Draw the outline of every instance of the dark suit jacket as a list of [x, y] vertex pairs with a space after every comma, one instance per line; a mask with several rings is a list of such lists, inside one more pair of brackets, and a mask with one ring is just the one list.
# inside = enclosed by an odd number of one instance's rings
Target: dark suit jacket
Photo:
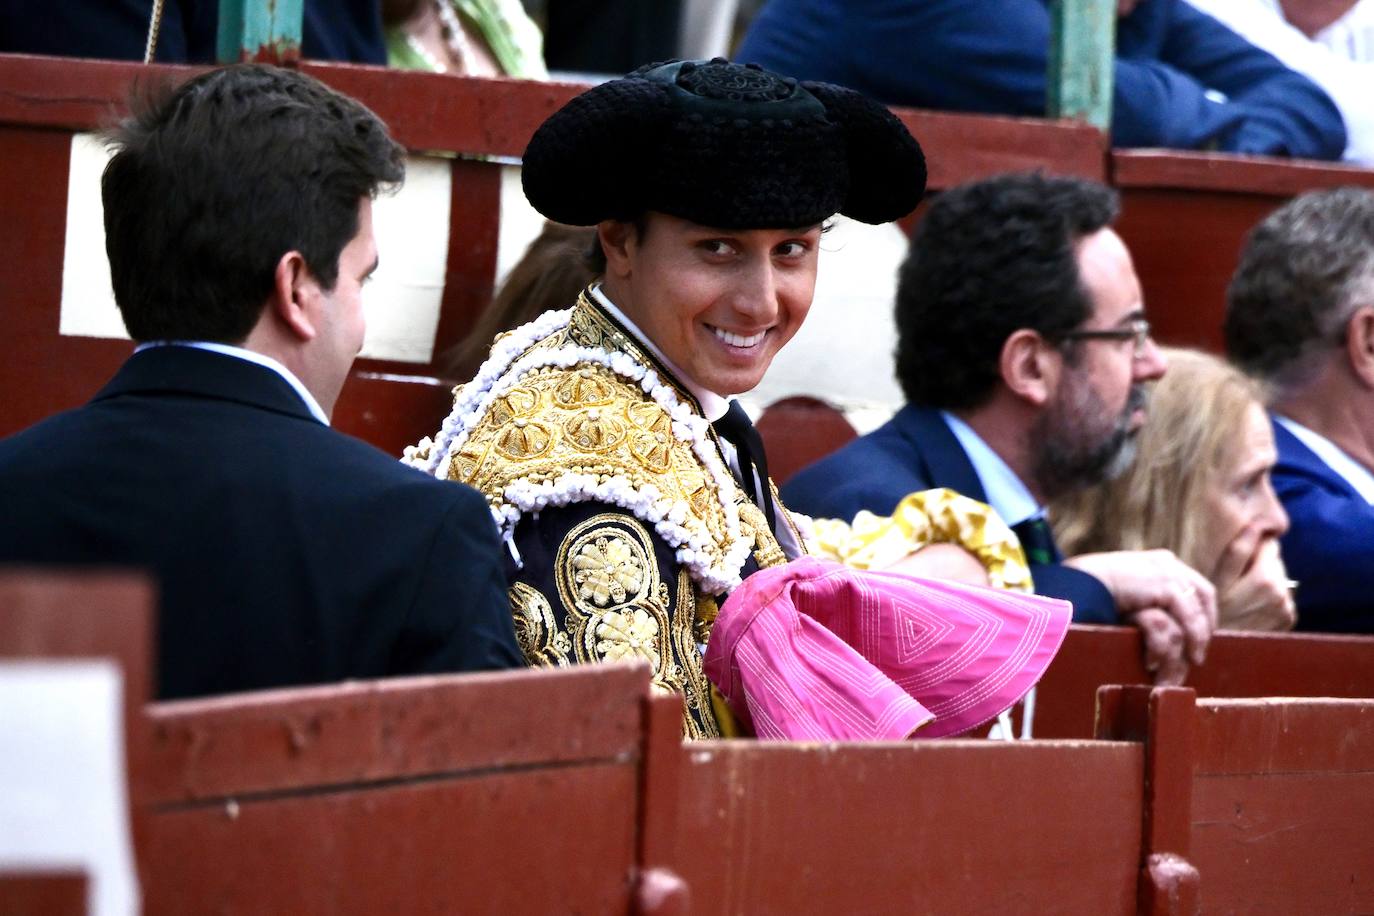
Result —
[[1374, 634], [1374, 507], [1286, 428], [1273, 424], [1279, 460], [1272, 474], [1274, 487], [1290, 518], [1290, 528], [1281, 541], [1282, 555], [1291, 577], [1300, 582], [1296, 592], [1297, 630]]
[[144, 567], [154, 572], [161, 588], [158, 633], [159, 696], [168, 698], [398, 674], [512, 667], [523, 665], [514, 637], [495, 526], [484, 500], [470, 488], [436, 480], [318, 422], [286, 381], [270, 370], [237, 358], [183, 347], [161, 347], [135, 354], [91, 403], [0, 441], [0, 563]]
[[[890, 514], [906, 494], [942, 486], [983, 502], [988, 501], [974, 467], [937, 410], [906, 405], [889, 422], [797, 473], [780, 491], [787, 507], [813, 516], [850, 520], [862, 509], [882, 515]], [[1057, 564], [1030, 566], [1036, 593], [1072, 601], [1075, 623], [1115, 623], [1117, 619], [1115, 604], [1103, 583], [1084, 572]]]
[[[62, 0], [56, 3], [35, 4], [32, 0], [0, 0], [0, 51], [104, 59], [143, 60], [153, 0]], [[314, 60], [331, 60], [382, 65], [388, 63], [379, 4], [374, 0], [305, 0], [302, 19], [301, 48], [303, 57]], [[216, 60], [219, 7], [218, 0], [165, 0], [154, 60], [164, 63], [212, 63]]]

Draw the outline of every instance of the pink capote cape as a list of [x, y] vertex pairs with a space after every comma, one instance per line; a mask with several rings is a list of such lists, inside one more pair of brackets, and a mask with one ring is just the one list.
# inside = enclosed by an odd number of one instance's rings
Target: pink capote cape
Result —
[[962, 733], [987, 722], [1022, 698], [1036, 683], [1060, 647], [1072, 616], [1069, 602], [941, 580], [919, 579], [894, 573], [857, 570], [805, 556], [788, 564], [755, 572], [730, 594], [715, 622], [705, 658], [705, 673], [723, 694], [736, 716], [760, 738], [796, 740], [895, 740], [910, 737], [941, 737]]

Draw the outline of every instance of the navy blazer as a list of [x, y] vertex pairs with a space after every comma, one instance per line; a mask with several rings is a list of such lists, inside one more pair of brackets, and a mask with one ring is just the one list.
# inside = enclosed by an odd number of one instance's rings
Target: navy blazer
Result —
[[1272, 474], [1273, 485], [1290, 518], [1290, 528], [1281, 541], [1281, 552], [1290, 576], [1299, 582], [1296, 592], [1297, 630], [1354, 633], [1374, 633], [1374, 507], [1285, 427], [1275, 421], [1273, 427], [1279, 460]]
[[184, 347], [158, 347], [133, 355], [92, 402], [0, 441], [0, 563], [125, 566], [150, 569], [160, 585], [157, 652], [159, 697], [171, 698], [398, 674], [515, 667], [522, 665], [507, 601], [500, 542], [484, 499], [472, 489], [430, 477], [314, 420], [296, 391], [277, 373], [242, 359]]
[[[38, 6], [30, 0], [0, 0], [0, 52], [107, 59], [143, 60], [153, 0], [63, 0]], [[374, 0], [303, 0], [301, 51], [304, 59], [387, 65], [387, 55], [380, 5]], [[161, 63], [212, 63], [216, 60], [219, 0], [165, 0], [154, 59]]]
[[[839, 83], [892, 105], [1038, 117], [1045, 113], [1052, 13], [1050, 0], [772, 0], [758, 14], [735, 57], [742, 62], [754, 62], [799, 79]], [[1214, 148], [1223, 151], [1339, 160], [1346, 146], [1345, 124], [1335, 104], [1316, 84], [1182, 0], [1144, 0], [1117, 23], [1110, 142], [1117, 147]]]
[[[937, 410], [907, 405], [884, 425], [798, 472], [780, 491], [787, 507], [813, 516], [850, 520], [863, 508], [881, 515], [891, 514], [901, 499], [910, 493], [942, 486], [983, 502], [988, 501], [975, 469], [958, 441]], [[1059, 564], [1031, 564], [1031, 572], [1036, 593], [1073, 602], [1073, 621], [1080, 623], [1117, 623], [1116, 606], [1105, 586], [1091, 575]]]

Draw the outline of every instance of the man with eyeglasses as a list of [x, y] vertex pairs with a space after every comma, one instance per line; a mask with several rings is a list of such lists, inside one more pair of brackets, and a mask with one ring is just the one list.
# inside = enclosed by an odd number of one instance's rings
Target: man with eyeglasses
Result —
[[1216, 617], [1215, 591], [1208, 581], [1168, 551], [1123, 551], [1062, 558], [1045, 519], [1044, 505], [1056, 498], [1124, 471], [1133, 458], [1136, 434], [1145, 420], [1145, 383], [1163, 376], [1167, 363], [1149, 336], [1140, 287], [1124, 242], [1110, 227], [1120, 206], [1115, 192], [1092, 181], [1025, 174], [1003, 176], [949, 190], [932, 202], [901, 269], [896, 305], [898, 378], [909, 401], [890, 422], [797, 474], [782, 491], [787, 504], [815, 516], [850, 519], [862, 509], [886, 515], [910, 492], [943, 486], [987, 503], [1016, 531], [1027, 553], [1036, 592], [1072, 601], [1077, 623], [1134, 623], [1145, 636], [1147, 663], [1161, 683], [1181, 683], [1189, 663], [1202, 664]]
[[1225, 333], [1228, 354], [1240, 367], [1266, 382], [1279, 460], [1272, 473], [1273, 486], [1291, 521], [1281, 544], [1283, 559], [1297, 586], [1297, 630], [1374, 633], [1374, 409], [1374, 192], [1349, 187], [1301, 195], [1265, 219], [1250, 235], [1228, 293]]

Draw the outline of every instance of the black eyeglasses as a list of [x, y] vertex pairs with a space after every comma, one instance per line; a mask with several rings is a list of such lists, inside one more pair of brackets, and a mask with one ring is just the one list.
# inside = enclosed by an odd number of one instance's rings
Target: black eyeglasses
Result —
[[1131, 340], [1133, 344], [1133, 357], [1138, 359], [1144, 357], [1151, 334], [1151, 325], [1147, 319], [1134, 319], [1122, 327], [1110, 329], [1094, 329], [1069, 331], [1059, 335], [1059, 339], [1064, 341], [1075, 340], [1105, 340], [1122, 341]]

